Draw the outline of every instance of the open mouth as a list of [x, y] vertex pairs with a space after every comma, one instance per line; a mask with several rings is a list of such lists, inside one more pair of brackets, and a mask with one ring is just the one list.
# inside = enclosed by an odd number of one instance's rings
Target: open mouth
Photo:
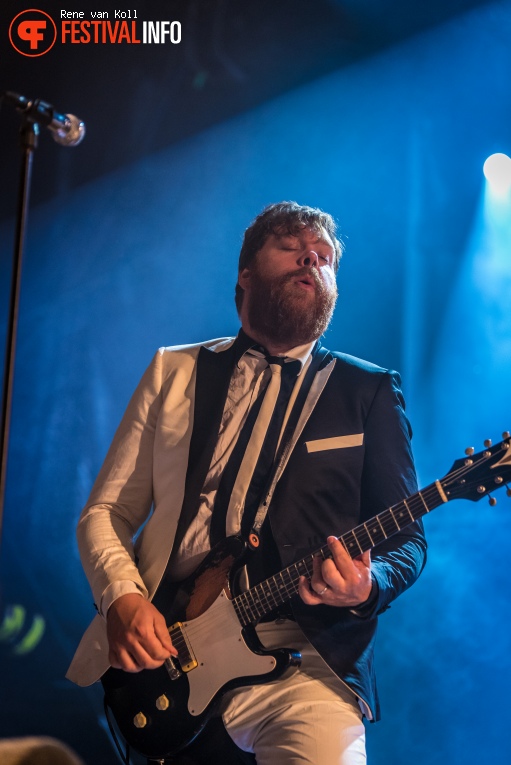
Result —
[[301, 275], [295, 279], [296, 282], [306, 289], [310, 289], [315, 290], [315, 279], [311, 276], [305, 275]]

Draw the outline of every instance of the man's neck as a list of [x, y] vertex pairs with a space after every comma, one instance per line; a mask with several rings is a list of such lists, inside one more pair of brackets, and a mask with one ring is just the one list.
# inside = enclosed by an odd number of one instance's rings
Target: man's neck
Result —
[[242, 329], [250, 338], [267, 350], [269, 354], [273, 356], [286, 355], [292, 350], [299, 346], [304, 346], [316, 343], [316, 339], [307, 342], [285, 343], [280, 342], [274, 338], [268, 337], [253, 330], [248, 326], [246, 322], [242, 322]]

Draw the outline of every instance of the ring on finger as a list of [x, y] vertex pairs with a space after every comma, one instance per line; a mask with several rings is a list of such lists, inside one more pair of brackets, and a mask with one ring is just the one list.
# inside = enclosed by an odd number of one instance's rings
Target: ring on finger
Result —
[[329, 588], [328, 586], [325, 586], [318, 594], [319, 597], [323, 596], [324, 594]]

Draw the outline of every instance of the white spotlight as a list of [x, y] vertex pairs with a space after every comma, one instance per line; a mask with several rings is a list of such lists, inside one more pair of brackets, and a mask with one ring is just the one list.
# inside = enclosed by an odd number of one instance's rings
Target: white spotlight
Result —
[[488, 157], [484, 163], [483, 170], [485, 176], [492, 190], [496, 195], [501, 196], [507, 195], [511, 188], [511, 158], [505, 154], [501, 153], [497, 153]]

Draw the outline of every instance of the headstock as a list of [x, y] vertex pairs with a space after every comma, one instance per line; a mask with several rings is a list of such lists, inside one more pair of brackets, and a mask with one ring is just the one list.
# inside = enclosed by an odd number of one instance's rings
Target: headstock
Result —
[[455, 499], [466, 499], [477, 501], [484, 496], [490, 495], [489, 502], [493, 507], [498, 501], [491, 496], [492, 492], [504, 486], [507, 488], [507, 495], [511, 497], [511, 489], [508, 485], [511, 481], [511, 433], [505, 431], [501, 442], [495, 445], [489, 440], [484, 441], [485, 449], [475, 455], [472, 446], [465, 451], [466, 457], [455, 461], [450, 471], [440, 482], [448, 500]]

